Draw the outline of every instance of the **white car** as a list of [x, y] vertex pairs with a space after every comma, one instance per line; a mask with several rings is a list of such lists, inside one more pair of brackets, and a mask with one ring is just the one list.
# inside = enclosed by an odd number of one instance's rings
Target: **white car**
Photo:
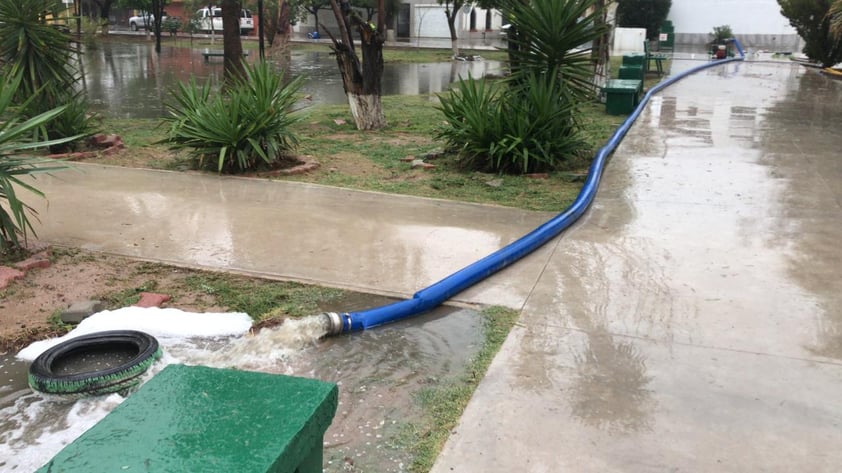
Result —
[[[221, 33], [223, 28], [222, 21], [222, 12], [220, 7], [211, 7], [211, 9], [206, 7], [197, 11], [195, 15], [199, 23], [199, 30], [205, 32], [209, 32], [213, 31]], [[250, 10], [242, 9], [239, 21], [240, 31], [241, 35], [248, 35], [254, 28], [254, 20]], [[212, 18], [210, 13], [212, 10]]]
[[[154, 23], [154, 15], [150, 14], [133, 16], [129, 18], [129, 26], [132, 31], [137, 31], [140, 29], [145, 29], [149, 26], [151, 28]], [[167, 17], [165, 14], [162, 18], [162, 21], [166, 21]], [[147, 19], [149, 23], [147, 26]]]

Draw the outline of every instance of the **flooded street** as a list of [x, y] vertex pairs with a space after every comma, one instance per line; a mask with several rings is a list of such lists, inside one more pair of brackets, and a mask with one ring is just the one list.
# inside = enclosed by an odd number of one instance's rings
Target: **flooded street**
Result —
[[[200, 85], [207, 80], [218, 83], [223, 73], [223, 63], [220, 57], [203, 60], [202, 51], [222, 49], [221, 41], [214, 46], [207, 45], [207, 40], [197, 40], [193, 49], [162, 46], [161, 55], [155, 54], [153, 42], [129, 41], [121, 42], [113, 41], [101, 42], [94, 47], [86, 49], [82, 63], [84, 74], [83, 84], [94, 111], [116, 118], [155, 118], [165, 115], [165, 104], [176, 84], [195, 78]], [[413, 95], [435, 93], [447, 90], [450, 83], [469, 74], [476, 77], [488, 74], [501, 74], [503, 65], [495, 61], [453, 62], [410, 64], [384, 64], [383, 95]], [[304, 75], [307, 79], [300, 93], [310, 96], [312, 103], [338, 104], [346, 101], [336, 61], [326, 43], [322, 43], [323, 51], [296, 51], [293, 44], [291, 72], [294, 76]], [[247, 60], [253, 62], [258, 52], [252, 51]]]
[[[191, 339], [158, 337], [165, 354], [147, 375], [147, 379], [171, 363], [241, 369], [313, 378], [338, 383], [340, 396], [337, 413], [325, 437], [324, 468], [330, 472], [353, 471], [397, 472], [405, 470], [411, 461], [406, 445], [401, 445], [401, 435], [422, 413], [415, 399], [421, 390], [462, 377], [467, 360], [476, 354], [483, 337], [481, 316], [475, 311], [450, 308], [440, 308], [427, 315], [365, 332], [319, 340], [318, 323], [308, 329], [306, 321], [295, 324], [295, 331], [279, 327], [264, 330], [257, 335], [223, 339]], [[28, 472], [39, 468], [64, 446], [104, 417], [124, 399], [116, 394], [74, 401], [34, 393], [26, 385], [27, 364], [8, 356], [0, 359], [0, 472]], [[391, 301], [381, 297], [352, 294], [324, 309], [335, 310], [341, 307], [367, 307]], [[244, 387], [243, 398], [248, 399], [248, 389]]]

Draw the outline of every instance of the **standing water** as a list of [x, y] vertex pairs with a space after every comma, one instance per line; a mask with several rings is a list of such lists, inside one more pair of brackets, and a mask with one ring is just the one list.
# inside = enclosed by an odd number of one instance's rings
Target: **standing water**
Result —
[[[170, 363], [241, 369], [314, 378], [338, 383], [340, 397], [336, 416], [325, 436], [324, 469], [329, 472], [362, 471], [393, 472], [406, 471], [412, 457], [399, 442], [410, 423], [419, 419], [422, 412], [415, 399], [420, 390], [458, 379], [463, 374], [467, 361], [476, 354], [483, 337], [480, 317], [475, 311], [441, 307], [429, 314], [369, 331], [320, 340], [326, 331], [325, 318], [321, 316], [287, 320], [282, 326], [262, 330], [255, 335], [213, 336], [210, 325], [219, 324], [219, 333], [231, 333], [221, 318], [208, 325], [206, 314], [188, 314], [182, 322], [159, 329], [142, 320], [138, 327], [122, 319], [121, 328], [147, 331], [159, 339], [164, 355], [145, 376], [149, 379]], [[0, 359], [0, 461], [0, 472], [34, 472], [66, 445], [100, 420], [125, 399], [117, 394], [78, 400], [69, 400], [33, 392], [26, 385], [27, 364], [8, 356]], [[322, 308], [327, 311], [346, 310], [386, 303], [386, 298], [361, 295], [352, 295]], [[114, 312], [95, 315], [85, 332], [114, 329], [108, 320]], [[201, 327], [205, 335], [200, 337], [191, 336], [190, 326]], [[143, 312], [139, 319], [149, 319], [152, 312]], [[248, 403], [248, 389], [244, 387], [243, 400]]]
[[[85, 51], [83, 56], [84, 88], [94, 110], [107, 116], [117, 118], [157, 118], [166, 114], [165, 104], [170, 100], [170, 92], [179, 83], [185, 83], [194, 77], [199, 85], [208, 80], [219, 84], [223, 75], [222, 61], [206, 62], [201, 54], [205, 47], [197, 39], [195, 48], [162, 47], [160, 55], [155, 53], [151, 42], [123, 41], [105, 41]], [[476, 77], [503, 73], [503, 65], [497, 61], [450, 61], [431, 63], [385, 63], [382, 83], [383, 95], [420, 95], [446, 91], [451, 83], [469, 75]], [[295, 77], [301, 76], [305, 78], [301, 93], [308, 96], [312, 103], [342, 104], [347, 102], [335, 58], [325, 43], [323, 51], [297, 51], [293, 48], [290, 74]], [[248, 58], [253, 62], [255, 54]]]

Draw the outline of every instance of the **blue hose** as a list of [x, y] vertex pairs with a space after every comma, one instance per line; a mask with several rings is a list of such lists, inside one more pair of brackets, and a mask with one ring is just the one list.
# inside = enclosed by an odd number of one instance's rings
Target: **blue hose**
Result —
[[596, 153], [583, 186], [574, 202], [564, 211], [514, 242], [431, 285], [417, 292], [409, 299], [357, 312], [333, 314], [338, 319], [334, 322], [342, 327], [333, 327], [332, 333], [342, 333], [367, 329], [417, 315], [435, 308], [462, 291], [517, 261], [557, 236], [575, 222], [587, 209], [595, 197], [603, 171], [607, 163], [609, 155], [614, 151], [645, 107], [652, 95], [690, 75], [708, 68], [744, 60], [744, 52], [738, 39], [731, 39], [739, 53], [739, 57], [709, 62], [680, 73], [661, 82], [649, 90], [644, 96], [637, 107], [617, 129], [605, 145]]

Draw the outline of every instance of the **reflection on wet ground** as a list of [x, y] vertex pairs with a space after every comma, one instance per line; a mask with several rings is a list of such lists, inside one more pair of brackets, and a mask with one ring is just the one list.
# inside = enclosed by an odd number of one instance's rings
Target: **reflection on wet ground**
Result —
[[[463, 374], [467, 361], [476, 354], [483, 338], [481, 317], [471, 310], [442, 307], [426, 315], [365, 332], [325, 339], [315, 342], [278, 330], [261, 332], [261, 336], [230, 341], [199, 340], [174, 342], [163, 340], [164, 357], [153, 369], [152, 374], [170, 363], [200, 364], [309, 377], [337, 383], [340, 395], [337, 413], [325, 437], [324, 472], [368, 471], [385, 472], [405, 471], [412, 460], [401, 437], [408, 424], [419, 419], [421, 411], [415, 399], [419, 391], [456, 379]], [[70, 402], [33, 393], [26, 385], [26, 364], [7, 358], [0, 361], [0, 471], [32, 471], [42, 465], [67, 443], [102, 418], [121, 401], [117, 395]], [[360, 309], [390, 302], [386, 297], [350, 294], [322, 308], [327, 311]]]
[[[842, 212], [842, 133], [842, 84], [787, 60], [775, 61], [760, 55], [747, 62], [724, 64], [688, 77], [654, 96], [611, 159], [597, 198], [587, 215], [562, 237], [526, 304], [519, 322], [489, 371], [432, 471], [517, 471], [528, 457], [530, 471], [839, 471], [842, 455], [836, 446], [842, 441], [842, 410], [836, 400], [842, 378], [842, 253], [838, 244]], [[699, 65], [700, 60], [675, 59], [672, 74]], [[549, 448], [533, 441], [545, 438]]]
[[[200, 84], [207, 80], [218, 85], [223, 73], [222, 61], [204, 61], [202, 53], [208, 46], [197, 41], [194, 49], [163, 46], [160, 55], [155, 54], [152, 42], [126, 41], [122, 42], [108, 41], [86, 50], [83, 57], [84, 87], [94, 110], [110, 117], [125, 118], [156, 118], [165, 115], [170, 92], [179, 82], [186, 82], [193, 78]], [[447, 90], [450, 83], [462, 77], [501, 73], [502, 65], [496, 61], [453, 62], [406, 64], [385, 64], [382, 83], [383, 95], [414, 95], [435, 93]], [[301, 92], [310, 97], [311, 103], [323, 103], [338, 104], [346, 101], [336, 62], [325, 44], [322, 51], [293, 52], [290, 72], [294, 76], [304, 75], [307, 79]], [[221, 49], [221, 42], [215, 49]]]

